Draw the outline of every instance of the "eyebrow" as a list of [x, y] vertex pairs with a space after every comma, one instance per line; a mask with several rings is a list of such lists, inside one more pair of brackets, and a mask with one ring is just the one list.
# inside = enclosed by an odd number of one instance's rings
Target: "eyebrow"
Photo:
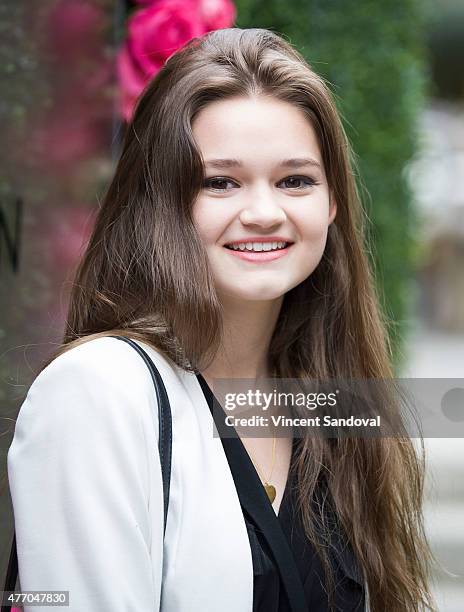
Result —
[[[291, 158], [282, 160], [279, 165], [280, 167], [296, 169], [306, 166], [312, 166], [321, 168], [321, 164], [312, 158]], [[243, 161], [236, 159], [213, 159], [205, 161], [205, 166], [221, 169], [224, 169], [236, 167], [243, 167]]]

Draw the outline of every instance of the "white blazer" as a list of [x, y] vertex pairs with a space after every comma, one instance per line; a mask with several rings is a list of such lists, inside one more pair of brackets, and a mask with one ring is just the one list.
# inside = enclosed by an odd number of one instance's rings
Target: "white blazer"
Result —
[[[15, 521], [21, 590], [69, 590], [71, 612], [251, 612], [253, 599], [253, 567], [247, 531], [233, 478], [219, 437], [213, 437], [213, 419], [196, 376], [170, 364], [159, 352], [141, 342], [162, 375], [171, 403], [173, 422], [172, 468], [168, 520], [163, 546], [163, 493], [158, 448], [158, 419], [155, 393], [148, 368], [132, 346], [113, 338], [97, 338], [67, 351], [48, 365], [32, 384], [18, 415], [13, 442], [8, 453], [8, 471]], [[25, 607], [26, 612], [49, 611], [48, 606]]]

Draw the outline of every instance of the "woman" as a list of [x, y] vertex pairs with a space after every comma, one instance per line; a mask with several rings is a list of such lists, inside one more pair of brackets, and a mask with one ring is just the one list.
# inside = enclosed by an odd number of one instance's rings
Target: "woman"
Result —
[[[198, 38], [172, 56], [141, 97], [126, 136], [123, 151], [73, 286], [64, 344], [34, 382], [20, 412], [8, 458], [22, 589], [69, 589], [71, 610], [166, 610], [183, 612], [317, 610], [413, 611], [432, 605], [427, 586], [428, 549], [421, 519], [423, 471], [409, 438], [250, 437], [222, 439], [213, 436], [213, 381], [222, 378], [389, 379], [393, 375], [362, 241], [361, 210], [354, 182], [349, 146], [328, 88], [289, 44], [271, 31], [226, 29]], [[156, 402], [148, 370], [130, 346], [108, 336], [129, 335], [147, 350], [162, 375], [172, 407], [173, 431], [171, 487], [165, 542], [163, 547], [162, 489], [157, 444]]]

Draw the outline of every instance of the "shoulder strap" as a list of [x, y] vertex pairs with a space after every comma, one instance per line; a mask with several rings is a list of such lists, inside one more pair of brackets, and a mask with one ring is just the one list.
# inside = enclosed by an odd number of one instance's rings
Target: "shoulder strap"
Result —
[[159, 451], [163, 485], [164, 507], [164, 533], [166, 529], [167, 516], [169, 501], [171, 466], [172, 442], [172, 419], [170, 403], [164, 383], [158, 370], [149, 356], [138, 344], [128, 337], [122, 336], [111, 336], [129, 344], [136, 350], [145, 362], [150, 372], [155, 389], [158, 407], [159, 425]]
[[[5, 581], [4, 591], [15, 591], [18, 572], [18, 565], [16, 545], [16, 537], [14, 532], [11, 546], [10, 555], [6, 574]], [[11, 612], [11, 605], [2, 604], [1, 608], [1, 612]]]
[[[163, 487], [164, 511], [164, 534], [166, 530], [167, 516], [169, 501], [171, 466], [172, 442], [172, 418], [169, 400], [165, 386], [161, 376], [158, 370], [146, 352], [135, 342], [131, 339], [123, 336], [109, 336], [125, 342], [132, 346], [140, 355], [149, 369], [153, 382], [157, 399], [159, 422], [159, 451], [161, 467]], [[18, 565], [15, 533], [13, 533], [13, 537], [5, 580], [4, 591], [15, 591], [18, 573]], [[10, 612], [10, 606], [1, 605], [1, 612]]]

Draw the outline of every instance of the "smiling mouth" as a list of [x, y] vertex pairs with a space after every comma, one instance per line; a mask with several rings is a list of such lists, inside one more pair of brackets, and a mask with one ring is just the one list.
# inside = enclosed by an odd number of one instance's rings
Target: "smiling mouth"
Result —
[[263, 252], [270, 252], [277, 251], [285, 249], [293, 243], [280, 241], [276, 241], [274, 242], [247, 242], [235, 244], [227, 244], [223, 246], [230, 250], [244, 252], [258, 253]]
[[245, 265], [252, 265], [261, 264], [265, 265], [275, 260], [279, 260], [287, 256], [293, 244], [292, 242], [276, 241], [269, 241], [265, 242], [254, 242], [229, 244], [224, 246], [232, 257], [248, 263]]

